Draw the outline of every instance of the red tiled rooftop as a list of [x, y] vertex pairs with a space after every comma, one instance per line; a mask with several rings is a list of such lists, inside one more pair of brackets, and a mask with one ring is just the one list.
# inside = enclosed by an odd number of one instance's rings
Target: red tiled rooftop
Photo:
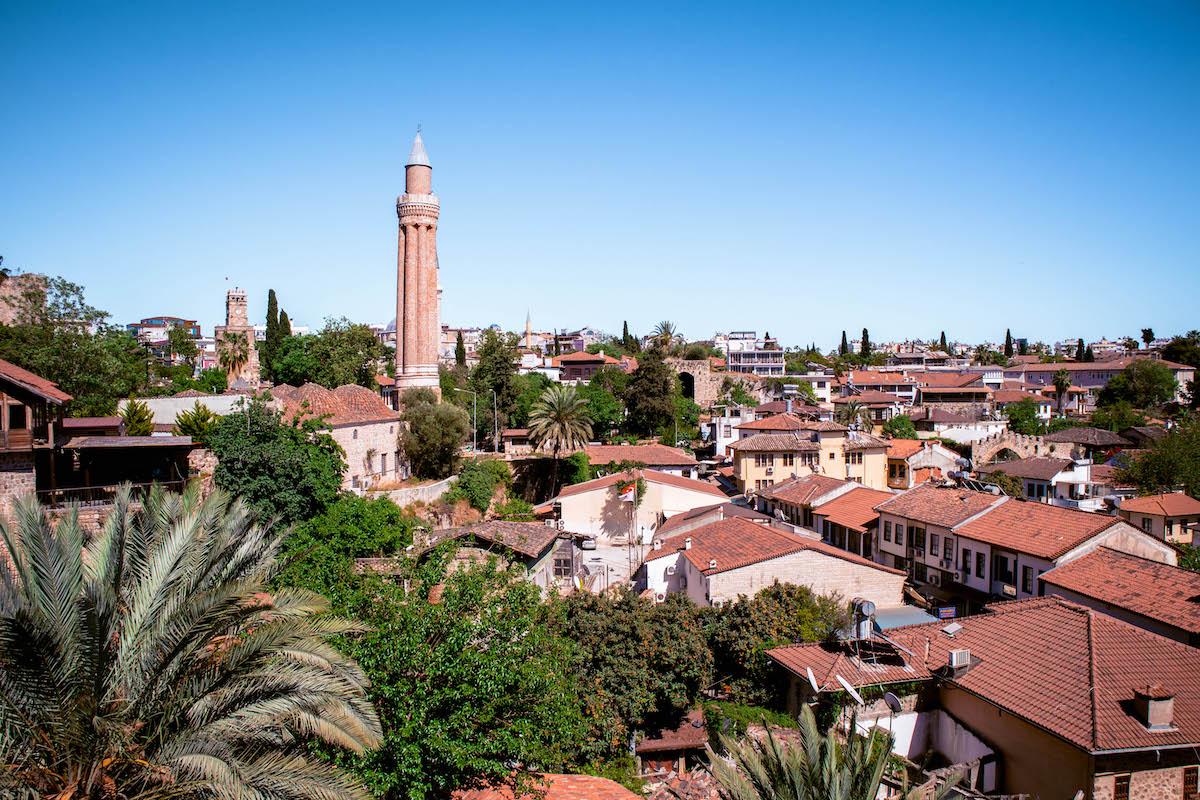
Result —
[[1124, 499], [1120, 505], [1120, 510], [1159, 516], [1175, 516], [1200, 515], [1200, 501], [1182, 492], [1174, 492]]
[[708, 733], [705, 722], [705, 717], [702, 709], [698, 708], [684, 715], [677, 726], [648, 733], [636, 746], [636, 752], [643, 753], [695, 749], [703, 749], [708, 742]]
[[389, 407], [376, 391], [357, 385], [344, 385], [332, 390], [311, 382], [298, 387], [279, 385], [271, 389], [272, 396], [281, 403], [285, 417], [323, 417], [331, 427], [386, 421], [398, 420], [400, 415]]
[[853, 482], [818, 474], [811, 474], [784, 481], [766, 488], [759, 495], [766, 499], [771, 499], [796, 505], [809, 505], [817, 499], [851, 484]]
[[1049, 593], [1057, 587], [1189, 632], [1200, 635], [1200, 573], [1142, 558], [1103, 547], [1040, 575]]
[[951, 528], [1002, 501], [1001, 497], [989, 493], [950, 487], [940, 487], [929, 484], [924, 484], [901, 494], [893, 496], [876, 507], [878, 511], [934, 525]]
[[794, 432], [792, 433], [760, 433], [751, 435], [730, 443], [727, 447], [733, 451], [754, 452], [794, 452], [819, 451], [820, 447], [819, 443]]
[[696, 466], [697, 460], [683, 450], [658, 443], [640, 445], [589, 445], [583, 449], [592, 464], [599, 465], [624, 462], [639, 463], [648, 466]]
[[1043, 503], [1010, 499], [957, 528], [958, 535], [993, 545], [1050, 560], [1057, 558], [1104, 530], [1122, 521], [1118, 518], [1103, 514], [1084, 512]]
[[6, 360], [0, 359], [0, 379], [4, 379], [56, 405], [61, 405], [73, 399], [71, 395], [64, 392], [55, 383]]
[[703, 493], [724, 499], [727, 495], [711, 483], [677, 476], [654, 470], [647, 469], [615, 473], [591, 480], [565, 487], [559, 493], [558, 497], [565, 497], [605, 488], [639, 477], [645, 481]]
[[[812, 669], [822, 690], [839, 690], [835, 675], [841, 675], [853, 685], [863, 686], [931, 679], [934, 670], [942, 671], [951, 649], [969, 649], [975, 664], [965, 672], [944, 680], [1089, 752], [1200, 744], [1200, 662], [1194, 649], [1054, 596], [993, 605], [990, 612], [960, 619], [961, 630], [952, 637], [943, 632], [944, 621], [890, 630], [889, 637], [912, 652], [912, 658], [892, 651], [885, 663], [864, 662], [845, 645], [825, 644], [794, 645], [771, 650], [767, 655], [798, 676], [806, 676], [806, 667]], [[1158, 683], [1174, 694], [1174, 729], [1150, 732], [1128, 710], [1136, 688]]]
[[924, 448], [924, 442], [916, 439], [891, 439], [886, 441], [888, 442], [888, 447], [887, 458], [906, 459], [919, 452]]
[[792, 432], [802, 430], [828, 432], [847, 431], [847, 427], [838, 423], [814, 421], [801, 418], [795, 414], [781, 413], [746, 422], [735, 427], [739, 430], [762, 431], [785, 431]]
[[984, 474], [990, 474], [999, 472], [1016, 477], [1047, 481], [1072, 466], [1074, 460], [1067, 458], [1039, 457], [1027, 457], [979, 467], [978, 472]]
[[875, 509], [876, 505], [892, 497], [890, 493], [863, 487], [858, 487], [814, 507], [812, 512], [823, 516], [829, 521], [860, 532], [865, 531], [870, 523], [878, 519], [879, 514]]

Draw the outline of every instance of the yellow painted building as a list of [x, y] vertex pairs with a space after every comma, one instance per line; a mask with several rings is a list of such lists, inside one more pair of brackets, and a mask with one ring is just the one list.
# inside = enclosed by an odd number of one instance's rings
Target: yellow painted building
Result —
[[809, 422], [785, 431], [753, 432], [728, 445], [733, 454], [733, 472], [740, 492], [758, 491], [793, 477], [814, 474], [855, 481], [870, 488], [885, 490], [887, 486], [887, 442], [868, 434], [850, 430], [844, 426], [829, 422]]

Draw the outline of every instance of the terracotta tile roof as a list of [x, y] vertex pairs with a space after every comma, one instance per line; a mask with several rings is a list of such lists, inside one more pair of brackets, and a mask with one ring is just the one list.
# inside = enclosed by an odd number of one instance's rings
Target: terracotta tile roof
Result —
[[886, 449], [888, 445], [887, 440], [859, 431], [849, 431], [843, 443], [843, 449], [848, 451], [874, 449]]
[[995, 391], [992, 396], [993, 402], [1001, 404], [1021, 402], [1026, 399], [1030, 399], [1038, 403], [1044, 402], [1046, 398], [1038, 393], [1030, 392], [1019, 389], [1001, 389]]
[[990, 474], [996, 472], [1001, 472], [1015, 477], [1039, 480], [1049, 480], [1072, 465], [1074, 460], [1067, 458], [1039, 457], [1028, 457], [981, 466], [976, 470], [982, 474]]
[[920, 422], [925, 421], [933, 423], [969, 423], [977, 421], [975, 417], [960, 413], [952, 412], [946, 409], [931, 407], [915, 408], [909, 415], [914, 422]]
[[1125, 357], [1095, 362], [1061, 362], [1053, 363], [1020, 365], [1009, 369], [1038, 373], [1045, 372], [1054, 373], [1061, 369], [1071, 372], [1102, 371], [1119, 371], [1137, 361], [1145, 361], [1150, 360], [1174, 370], [1191, 370], [1195, 368], [1162, 359], [1151, 359], [1143, 357]]
[[915, 385], [916, 381], [912, 378], [898, 372], [885, 372], [869, 370], [853, 370], [843, 378], [843, 382], [859, 386], [870, 385]]
[[1174, 492], [1124, 499], [1119, 506], [1120, 510], [1160, 516], [1179, 516], [1200, 514], [1200, 500], [1197, 500], [1182, 492]]
[[708, 516], [712, 516], [714, 522], [719, 518], [740, 517], [751, 520], [757, 520], [761, 523], [770, 521], [771, 517], [746, 506], [728, 502], [696, 508], [674, 515], [665, 520], [655, 531], [656, 537], [666, 537], [675, 529], [686, 523]]
[[923, 390], [938, 389], [985, 388], [972, 386], [982, 380], [983, 374], [978, 372], [930, 371], [928, 372], [911, 373], [914, 379], [922, 386]]
[[[788, 412], [788, 401], [784, 400], [775, 400], [758, 406], [754, 409], [754, 413], [758, 416], [764, 416], [782, 414]], [[799, 401], [792, 401], [791, 405], [793, 414], [802, 414], [807, 416], [819, 414], [821, 410], [819, 406], [809, 405]]]
[[[877, 664], [862, 660], [845, 645], [822, 644], [796, 645], [770, 650], [767, 655], [800, 677], [809, 666], [823, 690], [837, 690], [836, 674], [858, 686], [930, 679], [936, 671], [950, 684], [979, 697], [1089, 752], [1199, 744], [1200, 736], [1200, 661], [1192, 648], [1053, 596], [992, 605], [989, 612], [956, 620], [963, 628], [952, 637], [943, 632], [944, 621], [889, 630], [889, 638], [912, 651], [914, 657], [905, 656], [882, 644], [870, 650], [883, 656]], [[1174, 694], [1174, 729], [1149, 732], [1128, 710], [1136, 688], [1158, 683]], [[950, 649], [969, 649], [974, 665], [956, 676], [944, 671]]]
[[174, 394], [173, 397], [180, 398], [204, 397], [209, 395], [196, 389], [186, 389]]
[[1049, 560], [1056, 559], [1109, 527], [1122, 522], [1120, 518], [1102, 514], [1080, 511], [1032, 501], [1009, 500], [957, 528], [958, 537], [967, 537], [1006, 549], [1013, 550]]
[[761, 497], [801, 506], [809, 505], [834, 492], [850, 486], [853, 482], [819, 474], [811, 474], [784, 481], [766, 488], [760, 493]]
[[803, 419], [795, 414], [782, 413], [765, 417], [738, 425], [735, 429], [742, 430], [773, 432], [783, 431], [790, 432], [804, 430], [822, 432], [833, 432], [849, 430], [846, 426], [832, 422]]
[[643, 464], [647, 466], [696, 466], [697, 460], [683, 450], [657, 443], [641, 445], [589, 445], [583, 449], [592, 464], [600, 465], [616, 462], [631, 462]]
[[1069, 428], [1046, 435], [1044, 441], [1050, 443], [1068, 443], [1096, 447], [1107, 447], [1112, 446], [1127, 447], [1131, 444], [1122, 437], [1117, 434], [1107, 430], [1090, 427]]
[[707, 494], [726, 499], [727, 495], [711, 483], [677, 476], [654, 470], [647, 469], [615, 473], [595, 479], [565, 487], [560, 492], [558, 497], [566, 497], [613, 486], [618, 483], [628, 481], [635, 477], [640, 477], [647, 482], [673, 486], [679, 488]]
[[381, 387], [394, 386], [396, 382], [394, 378], [385, 374], [377, 374], [375, 377], [376, 383]]
[[30, 392], [47, 401], [57, 405], [62, 405], [73, 399], [72, 396], [59, 389], [56, 383], [37, 375], [6, 360], [0, 359], [0, 379], [6, 380], [25, 390]]
[[[903, 572], [882, 566], [874, 562], [825, 543], [814, 537], [802, 536], [766, 525], [762, 525], [740, 517], [715, 522], [677, 535], [663, 541], [661, 550], [653, 550], [645, 557], [647, 561], [681, 553], [703, 575], [713, 575], [803, 551], [813, 551], [864, 566], [894, 574], [903, 574]], [[685, 541], [690, 537], [693, 545], [685, 549]], [[715, 559], [716, 567], [709, 566]]]
[[282, 406], [284, 415], [289, 418], [325, 417], [328, 425], [335, 427], [384, 421], [399, 420], [400, 414], [390, 409], [376, 391], [357, 385], [344, 385], [331, 390], [314, 383], [307, 383], [299, 387], [280, 385], [271, 388], [271, 394]]
[[727, 445], [728, 449], [746, 452], [816, 452], [820, 450], [819, 443], [807, 438], [803, 438], [795, 433], [759, 433], [738, 440]]
[[960, 488], [940, 487], [929, 484], [924, 484], [892, 497], [875, 507], [878, 511], [942, 527], [951, 528], [1001, 502], [1004, 498], [985, 492], [972, 491]]
[[501, 430], [501, 436], [504, 438], [514, 438], [527, 437], [531, 430], [527, 428], [507, 428]]
[[906, 459], [920, 452], [924, 449], [924, 441], [915, 439], [892, 439], [887, 440], [888, 446], [887, 458]]
[[1039, 578], [1048, 585], [1048, 592], [1058, 587], [1191, 633], [1200, 634], [1200, 573], [1102, 547], [1043, 574]]
[[555, 542], [559, 534], [556, 528], [540, 522], [518, 522], [495, 520], [490, 520], [480, 523], [454, 528], [438, 530], [431, 533], [421, 549], [424, 552], [446, 541], [468, 537], [497, 545], [529, 558], [536, 558]]
[[619, 360], [603, 353], [589, 353], [585, 351], [577, 351], [569, 354], [553, 357], [552, 362], [555, 366], [565, 363], [601, 363], [611, 365], [620, 364]]
[[879, 515], [874, 506], [894, 496], [890, 493], [863, 487], [858, 487], [813, 507], [813, 512], [824, 516], [831, 522], [861, 532], [865, 531], [870, 524], [878, 519]]
[[1126, 481], [1120, 481], [1117, 476], [1119, 469], [1116, 465], [1097, 464], [1093, 464], [1091, 468], [1091, 475], [1092, 481], [1096, 484], [1101, 484], [1116, 488], [1132, 487], [1132, 485]]
[[533, 785], [530, 791], [515, 795], [510, 787], [488, 787], [455, 791], [451, 796], [452, 800], [642, 800], [639, 796], [613, 781], [605, 778], [583, 775], [546, 774], [541, 776], [544, 780]]
[[967, 393], [989, 395], [994, 392], [990, 387], [982, 386], [925, 386], [920, 389], [922, 395], [955, 394]]
[[682, 717], [678, 725], [672, 728], [649, 732], [635, 747], [636, 753], [644, 753], [693, 749], [703, 749], [708, 742], [708, 731], [706, 727], [703, 709], [697, 708]]
[[889, 406], [904, 402], [903, 398], [893, 393], [871, 390], [866, 390], [850, 396], [832, 398], [832, 403], [837, 404], [847, 404], [853, 401], [866, 406]]

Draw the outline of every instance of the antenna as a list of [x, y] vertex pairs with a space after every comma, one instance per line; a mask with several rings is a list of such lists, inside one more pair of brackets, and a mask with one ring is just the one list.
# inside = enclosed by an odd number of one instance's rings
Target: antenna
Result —
[[866, 704], [862, 697], [849, 682], [844, 679], [840, 674], [836, 674], [835, 678], [847, 692], [855, 701], [859, 706], [865, 706]]
[[902, 707], [899, 699], [893, 692], [887, 691], [883, 696], [883, 700], [892, 713], [901, 713]]
[[814, 674], [811, 667], [806, 667], [807, 676], [808, 680], [814, 691], [819, 694], [820, 690]]

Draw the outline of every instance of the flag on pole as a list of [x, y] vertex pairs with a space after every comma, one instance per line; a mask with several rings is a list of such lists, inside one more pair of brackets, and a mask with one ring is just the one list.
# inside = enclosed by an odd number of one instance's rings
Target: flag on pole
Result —
[[636, 482], [630, 482], [627, 484], [618, 484], [618, 491], [619, 493], [618, 498], [620, 502], [635, 502], [636, 498]]

